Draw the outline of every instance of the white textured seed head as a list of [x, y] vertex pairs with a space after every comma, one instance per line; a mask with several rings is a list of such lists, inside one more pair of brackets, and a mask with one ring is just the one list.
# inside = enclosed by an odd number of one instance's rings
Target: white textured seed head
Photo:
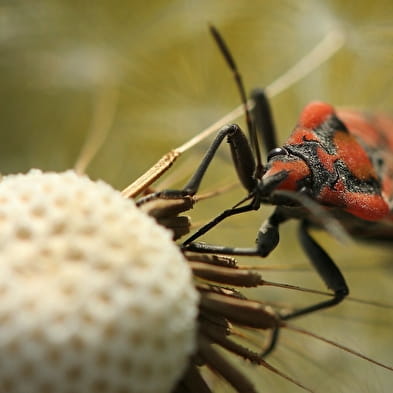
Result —
[[132, 201], [124, 199], [119, 193], [103, 182], [94, 182], [71, 171], [59, 174], [32, 170], [27, 174], [5, 176], [0, 183], [0, 391], [10, 393], [168, 393], [181, 375], [193, 350], [198, 299], [192, 281], [190, 269], [171, 239], [170, 233], [156, 224], [154, 220], [138, 210]]

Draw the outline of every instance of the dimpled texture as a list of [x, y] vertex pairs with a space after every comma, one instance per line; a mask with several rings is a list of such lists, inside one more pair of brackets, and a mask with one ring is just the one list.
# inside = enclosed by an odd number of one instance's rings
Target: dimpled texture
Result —
[[3, 177], [0, 187], [0, 391], [10, 393], [163, 393], [170, 392], [186, 367], [189, 356], [193, 352], [198, 298], [192, 282], [191, 272], [181, 253], [172, 241], [170, 232], [157, 225], [154, 220], [137, 209], [133, 201], [124, 199], [121, 194], [103, 182], [94, 182], [71, 171], [58, 174], [33, 170], [28, 173]]

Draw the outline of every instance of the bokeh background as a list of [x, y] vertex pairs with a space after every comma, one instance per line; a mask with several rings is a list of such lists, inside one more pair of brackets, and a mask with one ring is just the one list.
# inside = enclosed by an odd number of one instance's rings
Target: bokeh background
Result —
[[[38, 168], [58, 171], [73, 167], [89, 130], [108, 123], [110, 130], [107, 140], [87, 172], [91, 177], [103, 179], [121, 190], [169, 150], [181, 144], [239, 104], [238, 94], [232, 78], [208, 32], [207, 23], [215, 23], [228, 42], [240, 68], [248, 88], [268, 85], [317, 44], [328, 32], [338, 28], [346, 32], [346, 46], [334, 57], [303, 80], [271, 100], [281, 143], [288, 136], [303, 106], [312, 99], [322, 99], [338, 106], [350, 106], [393, 112], [393, 4], [392, 0], [356, 1], [314, 1], [310, 0], [242, 1], [237, 0], [107, 1], [0, 1], [0, 167], [3, 174]], [[272, 364], [318, 392], [391, 392], [393, 374], [315, 340], [288, 331], [283, 333], [278, 349], [269, 359]], [[393, 309], [348, 302], [337, 308], [296, 320], [297, 324], [391, 365], [393, 357]], [[345, 272], [353, 296], [389, 303], [393, 293], [392, 249], [382, 245], [340, 244], [322, 233], [316, 235]], [[295, 224], [289, 223], [283, 228], [281, 244], [265, 262], [249, 257], [244, 263], [277, 266], [282, 269], [264, 272], [265, 279], [323, 289], [323, 285], [309, 268], [297, 241]], [[205, 240], [221, 244], [245, 246], [253, 243], [260, 222], [270, 209], [232, 219], [208, 235]], [[203, 183], [203, 190], [211, 190], [236, 180], [225, 146]], [[262, 392], [297, 392], [301, 390], [266, 370], [249, 366], [243, 366]], [[203, 222], [245, 195], [239, 187], [219, 198], [201, 202], [192, 214], [195, 222]], [[300, 296], [282, 289], [263, 288], [251, 294], [257, 298], [292, 304], [309, 303], [316, 300], [312, 295]], [[178, 174], [173, 186], [180, 186], [197, 163], [207, 146], [207, 142], [185, 154], [173, 170]], [[217, 381], [216, 392], [232, 392], [228, 386]]]

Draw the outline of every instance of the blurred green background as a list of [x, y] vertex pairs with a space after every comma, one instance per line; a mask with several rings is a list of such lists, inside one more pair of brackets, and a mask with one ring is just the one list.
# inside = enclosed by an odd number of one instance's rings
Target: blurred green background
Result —
[[[337, 28], [343, 29], [347, 36], [346, 46], [333, 58], [303, 80], [271, 100], [281, 143], [288, 136], [303, 106], [312, 99], [322, 99], [338, 106], [352, 106], [393, 112], [393, 4], [392, 0], [358, 1], [313, 1], [309, 0], [243, 1], [236, 0], [186, 1], [34, 1], [0, 1], [0, 167], [3, 174], [25, 171], [32, 167], [60, 171], [74, 166], [89, 129], [113, 117], [108, 138], [88, 170], [90, 177], [103, 179], [121, 190], [170, 149], [181, 144], [239, 104], [238, 94], [231, 76], [207, 31], [208, 22], [214, 23], [226, 39], [238, 63], [248, 88], [268, 85], [311, 49], [330, 31]], [[279, 347], [269, 359], [271, 363], [318, 392], [390, 392], [393, 374], [312, 339], [284, 331]], [[387, 363], [392, 362], [393, 346], [392, 328], [393, 310], [349, 302], [329, 311], [299, 319], [296, 323]], [[385, 302], [392, 300], [392, 251], [379, 246], [353, 244], [341, 245], [322, 233], [319, 238], [343, 269], [354, 296]], [[323, 289], [316, 275], [308, 268], [295, 236], [296, 226], [289, 224], [283, 228], [281, 246], [265, 261], [249, 258], [244, 263], [275, 265], [300, 264], [304, 269], [263, 273], [266, 279]], [[251, 245], [262, 218], [260, 213], [250, 213], [222, 225], [206, 237], [208, 241], [224, 244]], [[296, 392], [301, 390], [266, 370], [249, 366], [244, 369], [255, 381], [261, 392]], [[228, 153], [224, 147], [202, 186], [205, 191], [235, 180]], [[193, 213], [194, 220], [202, 222], [237, 200], [244, 194], [239, 188], [225, 196], [199, 204]], [[301, 297], [283, 290], [262, 288], [252, 294], [262, 299], [297, 304], [315, 301], [311, 296]], [[185, 154], [175, 168], [194, 168], [206, 148], [208, 142]], [[232, 392], [228, 386], [218, 383], [216, 392]]]

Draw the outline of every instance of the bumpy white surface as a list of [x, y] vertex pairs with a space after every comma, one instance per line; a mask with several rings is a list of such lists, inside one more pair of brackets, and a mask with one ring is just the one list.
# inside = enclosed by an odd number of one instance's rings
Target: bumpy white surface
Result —
[[132, 201], [124, 199], [119, 193], [103, 182], [94, 182], [71, 171], [60, 174], [32, 170], [26, 175], [12, 175], [4, 177], [0, 183], [0, 392], [15, 393], [167, 393], [181, 375], [194, 348], [195, 320], [197, 309], [197, 295], [192, 284], [190, 271], [181, 254], [171, 240], [171, 234], [137, 209]]

